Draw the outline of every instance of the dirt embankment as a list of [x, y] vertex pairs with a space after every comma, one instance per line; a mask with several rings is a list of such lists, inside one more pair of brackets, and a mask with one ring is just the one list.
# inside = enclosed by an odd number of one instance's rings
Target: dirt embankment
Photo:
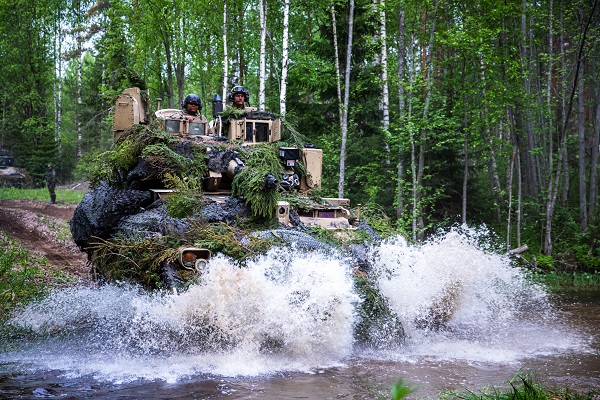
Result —
[[46, 257], [53, 268], [58, 269], [71, 277], [89, 281], [89, 268], [87, 264], [87, 257], [85, 253], [81, 252], [71, 239], [69, 224], [75, 210], [76, 206], [53, 205], [42, 202], [27, 200], [0, 200], [0, 230], [17, 239], [28, 249], [33, 253]]

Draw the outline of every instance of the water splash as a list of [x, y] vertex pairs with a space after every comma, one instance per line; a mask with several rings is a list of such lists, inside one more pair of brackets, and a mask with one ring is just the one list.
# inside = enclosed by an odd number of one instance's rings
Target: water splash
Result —
[[[241, 269], [222, 256], [215, 257], [201, 283], [192, 286], [185, 292], [177, 296], [145, 293], [136, 287], [108, 285], [97, 288], [79, 287], [55, 292], [39, 303], [29, 306], [10, 322], [13, 326], [31, 329], [36, 335], [50, 337], [53, 345], [44, 344], [43, 349], [50, 351], [45, 364], [39, 354], [26, 358], [48, 368], [66, 369], [79, 374], [99, 374], [111, 379], [158, 378], [169, 380], [199, 372], [233, 375], [253, 375], [284, 370], [308, 371], [315, 367], [336, 365], [351, 354], [353, 341], [354, 307], [359, 298], [353, 291], [352, 281], [348, 267], [340, 258], [315, 252], [306, 254], [291, 248], [275, 249]], [[19, 356], [35, 353], [28, 349]]]
[[453, 231], [420, 246], [411, 246], [401, 237], [391, 238], [371, 250], [371, 277], [403, 323], [408, 337], [405, 344], [392, 349], [359, 351], [353, 340], [358, 298], [353, 286], [350, 263], [341, 256], [302, 251], [294, 248], [277, 248], [241, 269], [223, 256], [214, 257], [201, 282], [179, 295], [151, 294], [128, 285], [106, 285], [98, 288], [78, 287], [57, 291], [40, 302], [29, 306], [11, 320], [12, 326], [29, 329], [34, 337], [22, 349], [0, 354], [0, 361], [23, 364], [25, 369], [57, 369], [72, 377], [87, 376], [116, 383], [145, 379], [172, 382], [200, 374], [228, 376], [271, 374], [280, 371], [312, 371], [341, 364], [353, 357], [372, 357], [417, 362], [421, 358], [494, 362], [510, 362], [532, 355], [581, 349], [581, 340], [562, 326], [543, 289], [529, 282], [519, 269], [511, 267], [509, 260], [482, 247], [474, 233]]
[[408, 337], [403, 353], [392, 356], [413, 360], [419, 357], [454, 360], [501, 362], [514, 362], [527, 355], [560, 352], [580, 346], [580, 340], [575, 333], [562, 326], [544, 288], [531, 282], [522, 270], [512, 266], [508, 257], [487, 251], [481, 232], [464, 228], [452, 230], [420, 246], [410, 246], [403, 237], [391, 238], [380, 245], [373, 253], [373, 272], [383, 295], [388, 298], [391, 307], [402, 319]]

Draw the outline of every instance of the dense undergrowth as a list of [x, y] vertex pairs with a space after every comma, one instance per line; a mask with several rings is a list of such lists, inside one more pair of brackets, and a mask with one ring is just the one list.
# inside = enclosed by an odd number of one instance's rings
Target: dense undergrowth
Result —
[[46, 258], [34, 254], [25, 248], [19, 241], [0, 231], [0, 324], [9, 317], [11, 311], [20, 305], [24, 305], [45, 295], [50, 288], [67, 285], [71, 281], [69, 277], [51, 265]]

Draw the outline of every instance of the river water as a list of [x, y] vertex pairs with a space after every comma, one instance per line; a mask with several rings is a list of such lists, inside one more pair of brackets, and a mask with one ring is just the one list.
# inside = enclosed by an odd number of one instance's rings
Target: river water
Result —
[[403, 322], [406, 338], [402, 344], [389, 343], [378, 348], [360, 346], [353, 337], [359, 299], [353, 288], [350, 261], [341, 256], [293, 249], [275, 249], [241, 269], [222, 256], [213, 258], [201, 284], [194, 285], [178, 296], [150, 294], [129, 286], [76, 287], [57, 291], [38, 303], [19, 311], [9, 322], [11, 334], [0, 338], [0, 398], [126, 399], [376, 399], [390, 394], [389, 386], [401, 379], [416, 391], [409, 398], [437, 398], [445, 391], [474, 390], [487, 386], [504, 386], [514, 374], [535, 371], [537, 379], [547, 386], [569, 387], [581, 391], [600, 390], [600, 294], [550, 295], [543, 288], [530, 282], [523, 271], [512, 266], [509, 259], [487, 250], [480, 233], [456, 230], [420, 246], [411, 246], [398, 236], [370, 249], [371, 278]]

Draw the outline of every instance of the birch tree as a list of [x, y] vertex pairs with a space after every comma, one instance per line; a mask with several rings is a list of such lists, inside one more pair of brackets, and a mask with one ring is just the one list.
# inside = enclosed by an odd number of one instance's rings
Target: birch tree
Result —
[[229, 61], [228, 57], [227, 36], [227, 24], [228, 20], [227, 7], [227, 0], [223, 0], [223, 23], [222, 30], [223, 52], [223, 70], [222, 97], [223, 101], [227, 101], [227, 95], [229, 72]]
[[578, 142], [579, 192], [580, 227], [582, 232], [587, 226], [588, 221], [587, 208], [587, 195], [586, 172], [586, 148], [585, 125], [585, 117], [584, 72], [585, 64], [582, 59], [579, 77], [577, 101], [578, 105], [577, 116], [578, 125], [577, 129], [578, 135]]
[[390, 132], [389, 88], [388, 76], [387, 41], [385, 0], [380, 0], [379, 7], [380, 40], [381, 46], [380, 56], [381, 60], [381, 74], [382, 92], [381, 105], [380, 105], [382, 112], [382, 127], [384, 132], [385, 138], [384, 140], [386, 153], [386, 164], [390, 165], [390, 160], [389, 156], [390, 150], [389, 142]]
[[[398, 97], [399, 101], [398, 108], [398, 118], [401, 124], [404, 124], [406, 120], [405, 115], [406, 102], [405, 95], [405, 72], [406, 68], [405, 63], [405, 45], [404, 41], [405, 29], [405, 9], [402, 7], [398, 15]], [[396, 200], [397, 205], [396, 210], [396, 216], [399, 220], [404, 212], [404, 200], [405, 160], [405, 150], [401, 138], [400, 138], [398, 146], [397, 177]]]
[[[416, 190], [414, 190], [414, 203], [416, 207], [415, 213], [417, 234], [419, 240], [423, 240], [424, 219], [421, 202], [423, 186], [423, 180], [425, 169], [425, 151], [428, 132], [428, 128], [424, 126], [421, 130], [417, 171]], [[429, 116], [429, 110], [431, 103], [431, 96], [433, 81], [433, 73], [434, 69], [433, 58], [433, 49], [436, 30], [437, 12], [439, 0], [435, 0], [428, 44], [426, 49], [425, 76], [425, 82], [426, 90], [425, 94], [422, 118], [423, 122], [427, 123]]]
[[341, 94], [341, 78], [339, 58], [339, 53], [337, 31], [337, 25], [335, 11], [335, 4], [333, 0], [332, 0], [330, 6], [332, 26], [333, 39], [334, 51], [334, 57], [336, 76], [336, 83], [338, 106], [339, 122], [341, 127], [343, 123], [342, 118], [343, 120], [342, 92]]
[[284, 18], [283, 22], [282, 55], [282, 64], [280, 98], [280, 113], [282, 118], [285, 118], [286, 112], [286, 95], [287, 85], [288, 63], [288, 47], [289, 25], [289, 14], [290, 0], [284, 0]]
[[259, 65], [260, 63], [259, 72], [259, 110], [265, 110], [265, 95], [266, 73], [266, 43], [267, 21], [267, 0], [259, 0], [259, 9], [260, 31], [260, 48]]
[[583, 56], [586, 43], [588, 30], [594, 17], [597, 4], [597, 0], [594, 0], [587, 22], [584, 22], [584, 27], [578, 45], [577, 55], [575, 61], [575, 71], [568, 104], [561, 128], [561, 135], [558, 152], [557, 168], [553, 178], [549, 179], [548, 188], [549, 195], [546, 204], [546, 216], [543, 253], [551, 256], [553, 247], [552, 228], [557, 197], [559, 189], [562, 165], [566, 157], [566, 149], [568, 130], [568, 123], [573, 106], [574, 97], [578, 87]]
[[340, 162], [340, 168], [338, 188], [338, 197], [343, 198], [344, 194], [345, 166], [348, 126], [348, 114], [350, 90], [350, 81], [352, 54], [353, 34], [354, 12], [354, 0], [349, 0], [348, 33], [348, 38], [346, 58], [346, 65], [344, 87], [344, 103], [342, 116], [341, 137]]

